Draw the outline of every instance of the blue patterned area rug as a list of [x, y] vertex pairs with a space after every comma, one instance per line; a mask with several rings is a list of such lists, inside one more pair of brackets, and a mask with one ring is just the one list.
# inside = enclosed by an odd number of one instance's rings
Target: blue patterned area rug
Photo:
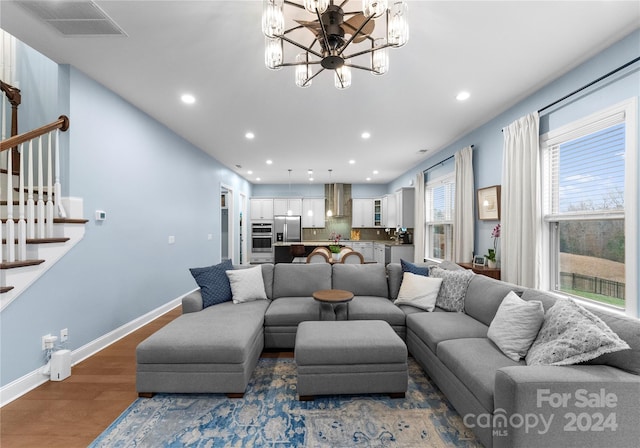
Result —
[[421, 447], [482, 447], [471, 431], [465, 428], [460, 417], [435, 386], [433, 386], [413, 359], [409, 363], [409, 387], [405, 399], [392, 399], [384, 395], [329, 396], [303, 402], [298, 401], [296, 390], [296, 368], [294, 360], [261, 358], [243, 399], [229, 399], [223, 394], [159, 394], [150, 399], [138, 399], [92, 443], [89, 447], [197, 447], [201, 448], [228, 447], [311, 447], [315, 448], [358, 447], [395, 447], [400, 448]]

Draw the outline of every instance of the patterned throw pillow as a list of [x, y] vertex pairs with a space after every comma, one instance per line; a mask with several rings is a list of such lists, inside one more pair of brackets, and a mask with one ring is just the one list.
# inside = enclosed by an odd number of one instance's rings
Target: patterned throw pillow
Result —
[[526, 365], [569, 365], [591, 360], [603, 354], [629, 349], [629, 345], [608, 327], [602, 320], [580, 305], [569, 299], [558, 299], [554, 305], [546, 312], [544, 322], [537, 337], [526, 356]]
[[218, 264], [209, 267], [197, 268], [190, 268], [190, 271], [196, 282], [200, 288], [203, 301], [203, 308], [232, 300], [232, 293], [230, 283], [226, 271], [234, 268], [231, 260], [226, 260]]
[[464, 311], [464, 301], [469, 283], [474, 274], [471, 270], [457, 270], [455, 271], [447, 270], [437, 267], [430, 268], [430, 276], [443, 279], [436, 302], [436, 306], [442, 309], [449, 311], [460, 312]]
[[429, 266], [418, 266], [415, 264], [402, 259], [400, 260], [403, 273], [408, 272], [418, 275], [429, 276]]

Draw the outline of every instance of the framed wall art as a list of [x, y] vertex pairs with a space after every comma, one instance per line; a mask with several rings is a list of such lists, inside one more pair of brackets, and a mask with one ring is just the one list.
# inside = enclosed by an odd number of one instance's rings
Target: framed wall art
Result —
[[496, 185], [477, 190], [478, 220], [500, 220], [500, 193], [501, 185]]

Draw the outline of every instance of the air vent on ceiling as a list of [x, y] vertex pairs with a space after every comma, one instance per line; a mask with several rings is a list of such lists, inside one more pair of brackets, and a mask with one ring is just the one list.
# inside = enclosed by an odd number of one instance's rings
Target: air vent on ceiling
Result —
[[17, 3], [39, 19], [52, 26], [63, 35], [67, 37], [98, 36], [126, 36], [126, 34], [100, 7], [90, 0], [62, 0], [58, 1], [22, 1]]

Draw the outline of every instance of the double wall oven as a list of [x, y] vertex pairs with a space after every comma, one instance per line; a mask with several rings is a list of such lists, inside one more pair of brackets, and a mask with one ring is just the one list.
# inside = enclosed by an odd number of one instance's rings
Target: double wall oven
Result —
[[255, 263], [266, 263], [273, 262], [273, 221], [254, 221], [251, 225], [251, 257], [250, 262]]

